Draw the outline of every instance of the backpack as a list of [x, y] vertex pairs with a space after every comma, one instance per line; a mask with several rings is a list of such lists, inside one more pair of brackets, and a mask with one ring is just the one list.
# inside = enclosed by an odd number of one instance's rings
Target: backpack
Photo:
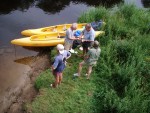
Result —
[[91, 23], [92, 28], [96, 31], [98, 31], [100, 27], [101, 27], [103, 23], [102, 20], [98, 20], [100, 21], [92, 22]]

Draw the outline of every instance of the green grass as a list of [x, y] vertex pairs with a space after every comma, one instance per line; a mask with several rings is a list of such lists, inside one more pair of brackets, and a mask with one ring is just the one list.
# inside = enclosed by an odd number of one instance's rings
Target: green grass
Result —
[[[54, 77], [52, 74], [50, 69], [47, 70], [40, 74], [35, 83], [35, 87], [39, 90], [39, 94], [36, 98], [32, 103], [33, 104], [28, 104], [26, 105], [28, 113], [30, 111], [32, 111], [34, 113], [64, 113], [68, 112], [72, 113], [81, 112], [87, 112], [91, 113], [92, 111], [92, 101], [93, 93], [95, 89], [95, 86], [92, 81], [93, 81], [94, 76], [95, 75], [92, 75], [93, 77], [91, 80], [87, 80], [85, 76], [84, 77], [85, 67], [82, 74], [82, 77], [78, 78], [73, 78], [73, 74], [77, 72], [78, 64], [78, 63], [82, 61], [83, 60], [76, 55], [74, 53], [69, 60], [67, 65], [67, 69], [65, 69], [64, 73], [63, 80], [62, 84], [57, 88], [52, 88], [51, 89], [50, 84], [54, 82]], [[52, 52], [52, 56], [54, 56], [55, 53], [56, 55], [56, 51], [55, 48]]]
[[[36, 80], [35, 87], [39, 90], [39, 94], [32, 103], [26, 104], [26, 108], [27, 112], [38, 113], [149, 113], [150, 109], [150, 65], [149, 61], [150, 57], [150, 14], [149, 10], [139, 9], [132, 5], [121, 5], [111, 9], [107, 9], [103, 7], [93, 8], [87, 12], [83, 13], [80, 18], [79, 16], [78, 22], [90, 22], [100, 20], [104, 20], [106, 23], [105, 27], [100, 28], [105, 30], [105, 35], [97, 38], [97, 39], [101, 44], [102, 53], [97, 65], [94, 69], [92, 75], [90, 82], [83, 76], [85, 72], [85, 67], [83, 70], [82, 77], [74, 80], [72, 78], [73, 73], [77, 72], [78, 64], [81, 60], [78, 56], [74, 55], [69, 59], [67, 68], [65, 69], [64, 74], [63, 82], [59, 88], [55, 89], [50, 89], [49, 84], [53, 82], [54, 78], [50, 70], [47, 70], [40, 75]], [[52, 52], [52, 58], [56, 54], [54, 49]]]

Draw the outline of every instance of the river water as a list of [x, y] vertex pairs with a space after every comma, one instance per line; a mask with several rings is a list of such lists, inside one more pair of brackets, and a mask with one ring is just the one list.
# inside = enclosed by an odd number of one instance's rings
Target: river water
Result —
[[21, 35], [21, 31], [27, 29], [34, 28], [38, 28], [53, 25], [67, 23], [71, 23], [76, 22], [78, 17], [84, 12], [88, 10], [89, 8], [101, 5], [108, 7], [114, 7], [112, 6], [122, 2], [127, 3], [134, 3], [137, 7], [144, 8], [148, 8], [150, 5], [150, 1], [148, 0], [123, 0], [125, 1], [119, 0], [100, 0], [102, 1], [94, 0], [62, 0], [64, 1], [58, 0], [10, 0], [2, 0], [1, 4], [0, 5], [0, 38], [0, 100], [1, 100], [5, 99], [3, 97], [9, 93], [9, 90], [14, 88], [17, 87], [24, 78], [24, 76], [30, 69], [30, 62], [32, 62], [33, 55], [34, 56], [36, 56], [39, 52], [22, 48], [23, 47], [11, 45], [10, 42], [12, 39], [24, 37]]

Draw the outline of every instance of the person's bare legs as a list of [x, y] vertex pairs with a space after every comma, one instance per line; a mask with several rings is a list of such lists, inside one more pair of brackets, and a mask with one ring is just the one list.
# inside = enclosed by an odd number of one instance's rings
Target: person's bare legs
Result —
[[80, 63], [79, 62], [78, 74], [80, 76], [82, 69], [84, 62], [84, 61]]
[[63, 76], [62, 75], [64, 74], [60, 73], [59, 78], [58, 86], [59, 84], [60, 86]]
[[88, 51], [88, 48], [83, 48], [83, 58], [85, 56]]
[[69, 44], [71, 43], [65, 41], [65, 42], [64, 46], [65, 50], [69, 51], [71, 49], [72, 45], [73, 44]]
[[84, 47], [83, 49], [83, 57], [84, 57], [86, 53], [86, 49]]
[[87, 77], [87, 79], [89, 79], [92, 71], [92, 66], [88, 66]]
[[52, 85], [54, 88], [58, 86], [59, 80], [59, 76], [57, 75], [55, 75], [55, 81]]

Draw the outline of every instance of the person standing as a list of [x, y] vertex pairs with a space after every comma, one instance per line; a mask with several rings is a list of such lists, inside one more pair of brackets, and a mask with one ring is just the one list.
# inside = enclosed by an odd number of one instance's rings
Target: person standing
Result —
[[100, 47], [99, 46], [99, 42], [98, 41], [94, 41], [92, 49], [91, 47], [85, 56], [84, 55], [84, 60], [83, 61], [79, 63], [78, 73], [75, 73], [74, 76], [80, 76], [81, 74], [82, 69], [83, 65], [87, 65], [88, 69], [87, 68], [87, 72], [86, 76], [87, 74], [87, 79], [89, 79], [92, 71], [92, 67], [95, 66], [100, 55], [101, 51]]
[[69, 29], [67, 29], [66, 34], [64, 46], [65, 50], [69, 51], [72, 47], [73, 43], [73, 41], [79, 39], [78, 37], [77, 39], [74, 35], [74, 32], [77, 28], [77, 23], [73, 23]]
[[82, 42], [83, 52], [83, 56], [88, 52], [89, 46], [90, 48], [93, 42], [94, 42], [95, 36], [95, 32], [90, 23], [86, 24], [85, 28], [82, 32], [82, 34], [80, 38], [83, 36]]
[[51, 85], [52, 87], [56, 87], [61, 83], [63, 76], [63, 70], [65, 69], [66, 65], [66, 61], [71, 55], [71, 53], [66, 50], [64, 50], [64, 46], [62, 44], [58, 44], [56, 48], [57, 48], [57, 53], [59, 53], [55, 56], [54, 61], [51, 67], [53, 74], [55, 78], [55, 82], [52, 84]]

